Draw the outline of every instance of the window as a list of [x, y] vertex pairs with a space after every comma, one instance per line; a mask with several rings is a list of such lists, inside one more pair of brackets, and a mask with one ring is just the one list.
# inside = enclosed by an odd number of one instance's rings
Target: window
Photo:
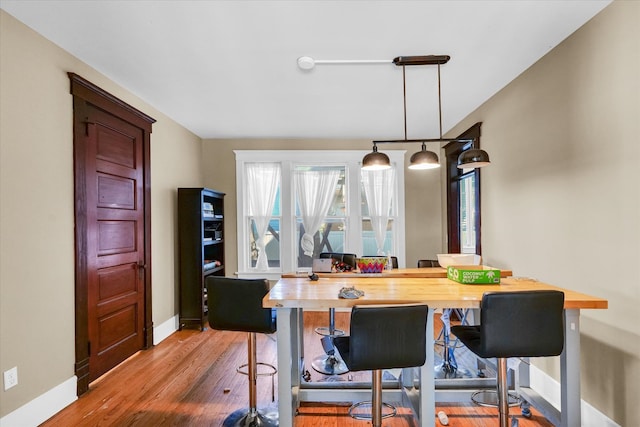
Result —
[[[236, 150], [238, 272], [241, 277], [266, 277], [274, 279], [284, 272], [310, 269], [313, 260], [322, 252], [347, 252], [362, 255], [378, 255], [378, 240], [383, 242], [382, 253], [404, 258], [404, 216], [399, 214], [398, 206], [404, 206], [404, 173], [393, 174], [382, 181], [389, 186], [376, 196], [367, 195], [360, 162], [367, 151], [340, 151], [339, 157], [332, 151], [288, 150], [266, 151]], [[404, 170], [404, 150], [386, 151], [395, 170]], [[372, 198], [382, 200], [388, 208], [369, 208]], [[268, 183], [275, 183], [273, 189]]]
[[480, 147], [480, 131], [481, 123], [477, 123], [458, 137], [463, 139], [467, 138], [475, 140], [474, 144], [470, 143], [463, 144], [456, 142], [449, 143], [445, 147], [447, 172], [447, 221], [448, 253], [472, 253], [481, 255], [480, 208], [480, 177], [478, 169], [457, 169], [457, 159], [460, 153], [468, 149]]

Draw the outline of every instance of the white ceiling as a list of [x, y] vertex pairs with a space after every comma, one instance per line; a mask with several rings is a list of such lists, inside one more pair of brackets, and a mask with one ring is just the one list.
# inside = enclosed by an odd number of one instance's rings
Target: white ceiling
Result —
[[[0, 7], [30, 27], [141, 98], [202, 138], [345, 138], [390, 139], [403, 138], [402, 69], [391, 64], [320, 65], [307, 72], [297, 67], [297, 57], [310, 56], [317, 60], [340, 59], [365, 60], [390, 60], [399, 55], [451, 55], [451, 59], [441, 70], [443, 126], [445, 132], [488, 99], [610, 3], [610, 0], [426, 1], [242, 1], [0, 0]], [[436, 66], [432, 66], [407, 67], [407, 122], [409, 138], [438, 137]]]

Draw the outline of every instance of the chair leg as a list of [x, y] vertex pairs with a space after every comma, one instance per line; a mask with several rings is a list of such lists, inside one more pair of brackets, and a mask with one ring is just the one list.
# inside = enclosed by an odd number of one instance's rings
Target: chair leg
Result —
[[509, 413], [509, 401], [507, 381], [507, 358], [497, 358], [498, 365], [497, 378], [499, 421], [500, 427], [508, 427]]
[[256, 337], [256, 333], [250, 332], [248, 335], [248, 369], [249, 391], [249, 404], [250, 412], [256, 413], [257, 409], [257, 358]]
[[223, 423], [223, 427], [244, 427], [248, 426], [257, 427], [275, 427], [279, 425], [277, 412], [266, 414], [259, 412], [257, 408], [257, 379], [258, 375], [257, 366], [257, 358], [256, 333], [249, 331], [247, 340], [248, 350], [248, 359], [247, 368], [249, 387], [249, 410], [243, 409], [236, 411], [227, 417]]

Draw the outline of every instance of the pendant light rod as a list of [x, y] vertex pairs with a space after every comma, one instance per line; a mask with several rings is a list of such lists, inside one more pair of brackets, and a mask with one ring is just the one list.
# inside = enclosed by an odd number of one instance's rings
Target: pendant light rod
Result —
[[407, 114], [406, 93], [405, 72], [405, 66], [402, 66], [403, 78], [403, 99], [404, 111], [403, 109], [404, 115], [404, 139], [407, 140]]
[[437, 66], [438, 88], [438, 101], [439, 123], [439, 136], [441, 140], [442, 138], [442, 115], [441, 98], [441, 94], [440, 73], [440, 64], [439, 62]]

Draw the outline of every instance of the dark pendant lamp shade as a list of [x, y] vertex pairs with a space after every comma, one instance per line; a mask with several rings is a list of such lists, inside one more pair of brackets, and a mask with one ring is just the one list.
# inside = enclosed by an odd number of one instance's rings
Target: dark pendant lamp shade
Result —
[[380, 170], [389, 169], [391, 166], [389, 157], [385, 153], [378, 152], [376, 144], [374, 144], [372, 152], [367, 154], [363, 159], [362, 165], [362, 169], [369, 170]]
[[458, 162], [457, 167], [461, 169], [480, 168], [490, 164], [489, 154], [485, 151], [480, 149], [470, 149], [461, 153], [458, 158]]
[[423, 141], [421, 151], [415, 153], [411, 156], [410, 161], [409, 169], [418, 170], [432, 169], [440, 167], [439, 159], [436, 153], [427, 150], [424, 142]]

